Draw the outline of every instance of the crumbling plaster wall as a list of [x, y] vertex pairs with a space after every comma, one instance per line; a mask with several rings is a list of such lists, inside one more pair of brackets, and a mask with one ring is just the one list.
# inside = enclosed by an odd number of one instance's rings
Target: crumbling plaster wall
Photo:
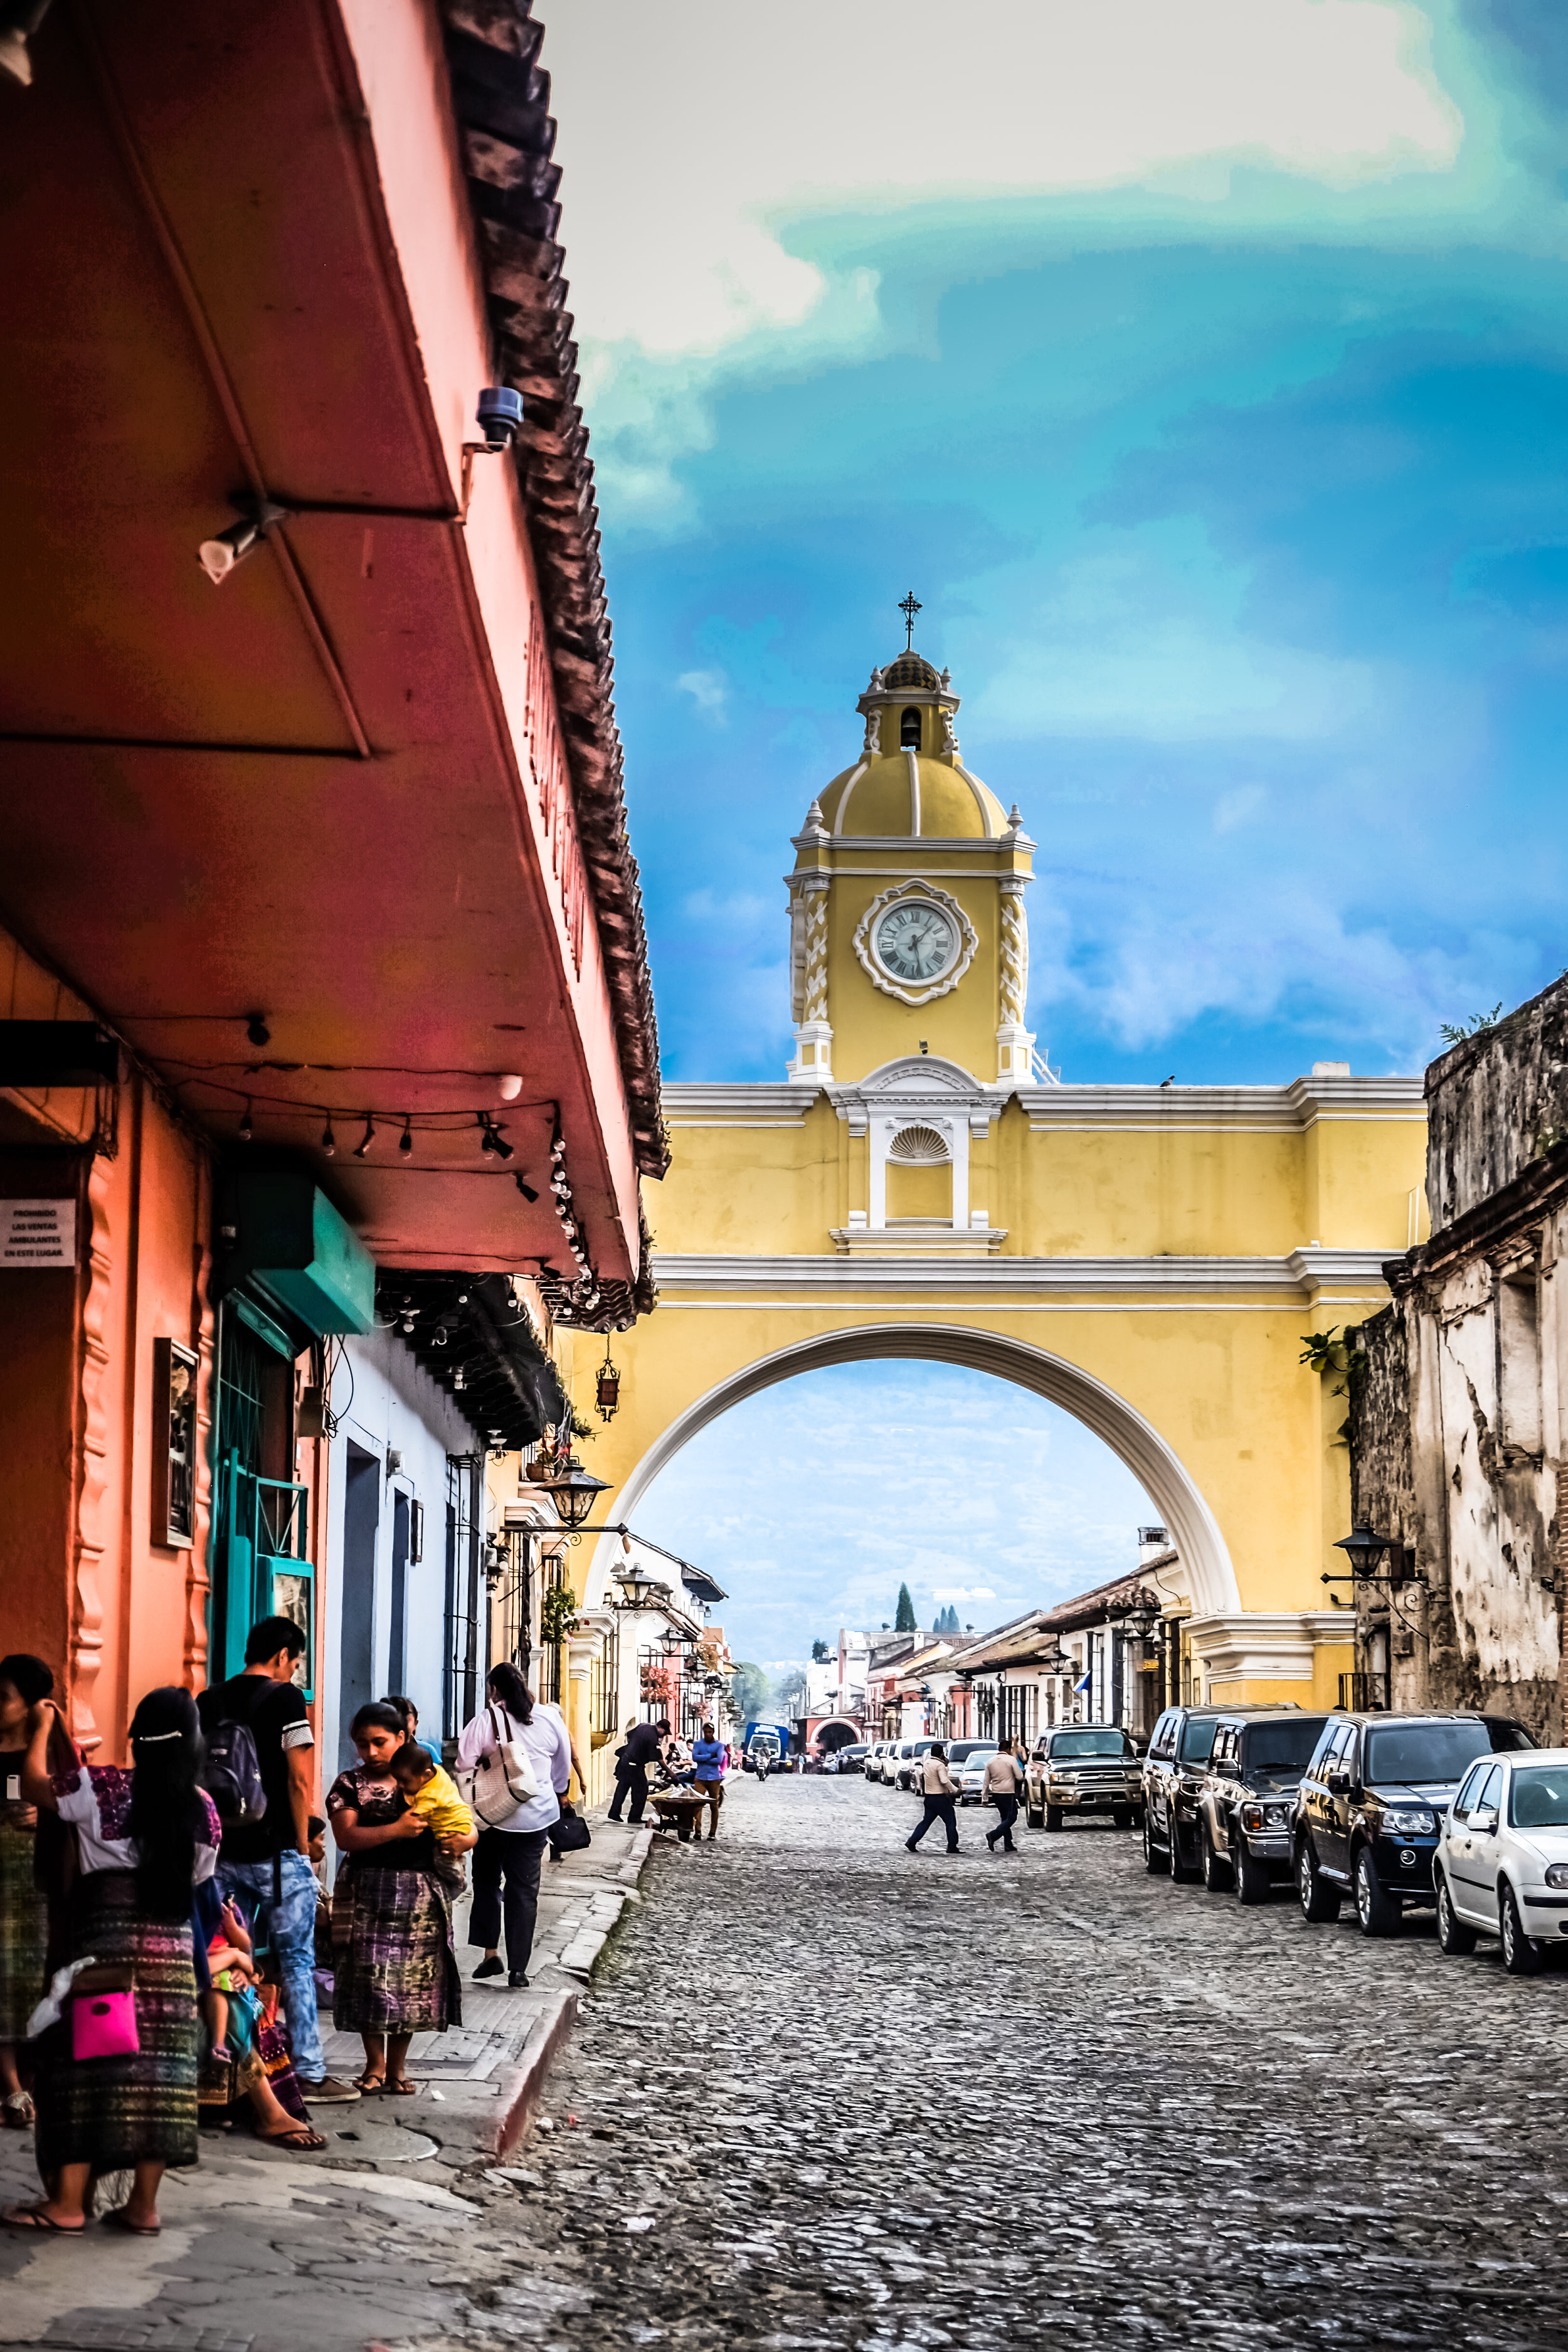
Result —
[[1433, 1236], [1487, 1202], [1568, 1136], [1568, 982], [1562, 981], [1482, 1033], [1456, 1045], [1426, 1069], [1426, 1085], [1428, 1112], [1427, 1192]]

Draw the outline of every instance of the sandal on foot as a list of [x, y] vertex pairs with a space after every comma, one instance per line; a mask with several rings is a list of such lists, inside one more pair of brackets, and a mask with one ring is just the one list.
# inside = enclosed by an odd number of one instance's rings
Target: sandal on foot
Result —
[[161, 2233], [162, 2223], [156, 2221], [149, 2225], [134, 2222], [128, 2218], [128, 2206], [121, 2206], [110, 2210], [101, 2216], [101, 2226], [112, 2228], [133, 2236], [154, 2236]]
[[36, 2120], [36, 2113], [30, 2095], [25, 2090], [19, 2088], [0, 2100], [0, 2120], [5, 2128], [20, 2130], [31, 2129]]
[[258, 2133], [254, 2136], [263, 2144], [279, 2147], [293, 2152], [314, 2153], [323, 2150], [327, 2144], [325, 2137], [307, 2126], [296, 2125], [284, 2132]]
[[375, 2074], [367, 2069], [361, 2076], [354, 2078], [355, 2087], [365, 2095], [382, 2091], [385, 2082], [384, 2073]]
[[408, 2096], [416, 2095], [419, 2085], [405, 2077], [387, 2077], [384, 2085], [384, 2090], [387, 2095]]
[[73, 2226], [55, 2221], [49, 2216], [42, 2203], [7, 2209], [0, 2218], [8, 2228], [47, 2234], [57, 2234], [71, 2237], [81, 2235], [85, 2229], [85, 2221]]

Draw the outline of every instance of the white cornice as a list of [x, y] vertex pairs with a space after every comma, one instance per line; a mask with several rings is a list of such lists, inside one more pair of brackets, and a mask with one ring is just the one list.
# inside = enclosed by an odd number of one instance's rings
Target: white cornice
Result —
[[1322, 1643], [1343, 1644], [1354, 1640], [1355, 1612], [1348, 1609], [1298, 1612], [1223, 1612], [1188, 1617], [1184, 1629], [1214, 1683], [1244, 1680], [1313, 1681], [1314, 1648]]
[[[1396, 1077], [1300, 1078], [1284, 1087], [1171, 1087], [1064, 1083], [1045, 1087], [1015, 1089], [1033, 1130], [1168, 1132], [1303, 1132], [1319, 1122], [1384, 1120], [1425, 1124], [1423, 1079]], [[799, 1123], [805, 1107], [800, 1086], [763, 1082], [669, 1082], [663, 1087], [664, 1113], [671, 1122]], [[1000, 1108], [1005, 1098], [995, 1087], [973, 1079], [977, 1097], [984, 1095]]]
[[774, 1296], [806, 1295], [835, 1300], [837, 1294], [916, 1289], [922, 1291], [973, 1290], [993, 1305], [1016, 1293], [1021, 1297], [1148, 1294], [1194, 1301], [1205, 1295], [1229, 1302], [1242, 1294], [1266, 1294], [1266, 1304], [1300, 1305], [1327, 1278], [1351, 1285], [1360, 1298], [1384, 1295], [1383, 1265], [1391, 1251], [1317, 1251], [1274, 1256], [997, 1257], [967, 1264], [948, 1256], [916, 1255], [852, 1262], [839, 1255], [724, 1255], [655, 1252], [651, 1263], [663, 1300], [675, 1291], [767, 1292]]

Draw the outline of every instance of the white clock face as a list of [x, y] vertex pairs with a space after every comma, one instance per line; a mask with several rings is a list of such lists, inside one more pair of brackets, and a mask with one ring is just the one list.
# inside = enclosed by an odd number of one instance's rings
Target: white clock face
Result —
[[942, 974], [955, 960], [958, 948], [957, 931], [950, 916], [938, 906], [927, 900], [909, 900], [890, 908], [878, 922], [874, 935], [877, 955], [886, 970], [904, 982], [930, 983]]

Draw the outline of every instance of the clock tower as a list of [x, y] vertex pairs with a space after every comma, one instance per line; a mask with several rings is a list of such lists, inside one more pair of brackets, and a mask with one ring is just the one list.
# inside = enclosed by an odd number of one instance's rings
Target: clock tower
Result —
[[911, 648], [872, 675], [857, 705], [865, 736], [858, 759], [830, 782], [811, 805], [789, 878], [795, 1051], [789, 1079], [812, 1087], [852, 1086], [900, 1057], [925, 1054], [955, 1065], [988, 1093], [1005, 1095], [1037, 1083], [1033, 1037], [1024, 1026], [1028, 944], [1024, 894], [1031, 877], [1031, 848], [1016, 807], [1008, 817], [991, 791], [963, 764], [954, 725], [960, 703], [948, 678]]

